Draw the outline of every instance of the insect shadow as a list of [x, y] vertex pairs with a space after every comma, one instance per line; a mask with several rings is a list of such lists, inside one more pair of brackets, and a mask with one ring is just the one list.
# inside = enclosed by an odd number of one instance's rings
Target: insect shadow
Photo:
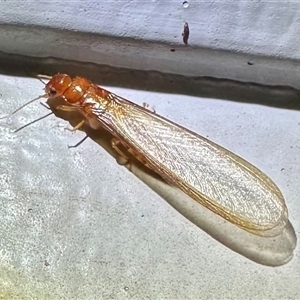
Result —
[[[247, 232], [225, 220], [189, 197], [184, 193], [178, 189], [169, 185], [157, 174], [153, 171], [149, 169], [132, 156], [130, 156], [130, 167], [125, 165], [131, 172], [159, 195], [165, 200], [182, 215], [216, 240], [232, 250], [257, 263], [269, 266], [279, 266], [287, 263], [292, 259], [297, 239], [292, 225], [289, 221], [286, 227], [280, 235], [271, 238], [261, 237]], [[113, 148], [111, 142], [114, 136], [104, 129], [94, 130], [85, 123], [79, 130], [85, 132], [87, 136], [104, 149], [118, 161], [118, 155]], [[80, 112], [69, 112], [55, 109], [56, 107], [65, 103], [62, 98], [53, 98], [46, 100], [49, 108], [55, 116], [64, 120], [74, 127], [81, 121], [83, 117]], [[71, 145], [71, 147], [77, 147], [81, 142], [76, 145]]]
[[[100, 146], [104, 149], [119, 162], [119, 156], [116, 152], [112, 146], [112, 142], [114, 136], [106, 130], [102, 128], [95, 130], [90, 127], [86, 122], [79, 130], [80, 131], [85, 132], [86, 136], [83, 140], [79, 141], [77, 144], [67, 146], [70, 148], [76, 148], [80, 146], [84, 141], [87, 137], [91, 139]], [[79, 112], [71, 112], [55, 109], [60, 105], [65, 105], [65, 101], [61, 98], [51, 98], [46, 101], [50, 109], [55, 116], [68, 122], [74, 128], [83, 118], [82, 114], [78, 111]], [[126, 151], [126, 154], [129, 158], [129, 165], [125, 167], [130, 168], [131, 165], [134, 165], [150, 176], [160, 181], [165, 182], [159, 175], [150, 169], [146, 167], [130, 153]], [[41, 118], [48, 117], [48, 114]], [[34, 122], [38, 121], [42, 118], [35, 120]], [[28, 126], [28, 124], [24, 126]], [[32, 124], [33, 122], [29, 123]]]

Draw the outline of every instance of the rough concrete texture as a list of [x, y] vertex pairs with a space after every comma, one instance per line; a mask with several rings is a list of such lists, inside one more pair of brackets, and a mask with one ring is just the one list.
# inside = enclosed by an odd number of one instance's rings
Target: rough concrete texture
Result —
[[[113, 1], [101, 2], [97, 1], [83, 2], [77, 1], [59, 2], [26, 0], [28, 1], [0, 1], [0, 51], [39, 57], [54, 57], [109, 65], [141, 70], [151, 70], [191, 76], [209, 76], [276, 85], [288, 85], [299, 88], [299, 61], [298, 40], [300, 24], [298, 13], [300, 3], [293, 1], [285, 1], [284, 5], [280, 2], [226, 1], [189, 1], [188, 7], [184, 8], [183, 1]], [[182, 36], [184, 21], [189, 22], [190, 32], [189, 46], [183, 45]], [[53, 27], [62, 31], [53, 31]]]
[[[17, 113], [7, 125], [3, 119], [0, 124], [0, 299], [300, 299], [300, 258], [293, 230], [289, 228], [280, 239], [255, 240], [201, 211], [197, 221], [190, 212], [177, 211], [170, 205], [177, 206], [169, 198], [151, 189], [151, 180], [131, 173], [124, 167], [119, 166], [104, 146], [101, 135], [88, 139], [76, 149], [68, 149], [67, 145], [74, 145], [85, 136], [83, 132], [71, 133], [64, 130], [68, 122], [52, 115], [15, 133], [11, 131], [49, 112], [36, 102]], [[0, 54], [0, 115], [4, 114], [42, 93], [42, 84], [32, 77], [39, 73], [66, 72], [87, 77], [136, 103], [146, 102], [155, 106], [158, 113], [208, 138], [243, 157], [268, 174], [281, 189], [286, 199], [291, 222], [298, 236], [300, 231], [299, 181], [300, 165], [299, 62], [298, 39], [300, 28], [298, 2], [204, 1], [34, 1], [0, 1], [0, 52], [44, 58], [42, 62]], [[189, 46], [183, 45], [182, 35], [184, 21], [189, 23], [190, 31]], [[284, 266], [272, 268], [254, 262]], [[125, 71], [93, 63], [130, 69]], [[51, 57], [70, 60], [65, 62]], [[87, 64], [76, 64], [76, 60]]]
[[234, 1], [230, 0], [224, 1], [161, 1], [157, 0], [151, 1], [125, 1], [121, 0], [102, 2], [95, 1], [83, 2], [78, 1], [56, 2], [47, 1], [35, 2], [29, 0], [25, 1], [2, 1], [0, 18], [2, 23], [46, 26], [52, 28], [61, 28], [87, 32], [98, 33], [118, 37], [130, 37], [146, 41], [152, 40], [160, 42], [177, 43], [182, 41], [183, 21], [189, 22], [190, 32], [190, 44], [194, 46], [220, 49], [245, 53], [278, 56], [295, 59], [299, 59], [298, 43], [296, 37], [300, 35], [300, 25], [298, 12], [300, 7], [299, 3], [295, 1], [287, 1], [283, 3], [275, 1]]
[[41, 58], [50, 57], [61, 58], [67, 60], [107, 65], [138, 70], [158, 71], [164, 73], [180, 74], [186, 76], [205, 76], [230, 79], [240, 81], [271, 85], [282, 85], [300, 88], [300, 78], [299, 73], [300, 63], [293, 60], [282, 60], [271, 57], [261, 57], [243, 53], [230, 52], [177, 45], [161, 44], [150, 42], [146, 40], [140, 41], [116, 38], [90, 34], [41, 28], [5, 25], [0, 26], [0, 52], [18, 54]]
[[[85, 135], [81, 132], [73, 133], [64, 130], [69, 124], [53, 115], [15, 133], [11, 131], [49, 112], [36, 102], [19, 112], [6, 124], [4, 119], [1, 124], [1, 211], [1, 294], [9, 299], [218, 299], [297, 299], [299, 294], [299, 253], [297, 248], [292, 260], [287, 264], [275, 269], [258, 264], [222, 245], [188, 220], [125, 168], [120, 166], [103, 148], [89, 139], [77, 148], [68, 150], [67, 145], [74, 145]], [[298, 201], [299, 193], [299, 110], [257, 105], [253, 103], [237, 102], [167, 92], [127, 89], [106, 85], [110, 90], [140, 104], [146, 102], [154, 106], [160, 114], [205, 136], [240, 155], [267, 173], [281, 189], [286, 199], [292, 223], [298, 235], [300, 226]], [[42, 84], [33, 78], [21, 77], [1, 75], [2, 114], [12, 111], [21, 104], [41, 93]], [[127, 72], [126, 83], [134, 87], [138, 79], [147, 86], [147, 82], [153, 82], [162, 87], [164, 82], [159, 74], [137, 75]], [[110, 74], [107, 70], [105, 75], [113, 82], [121, 71]], [[89, 73], [90, 78], [96, 78], [100, 70], [93, 66], [94, 71]], [[262, 254], [267, 247], [258, 241], [256, 246]], [[227, 230], [227, 236], [234, 241], [238, 235]], [[262, 87], [261, 98], [269, 98], [268, 91]], [[239, 91], [224, 82], [223, 89]], [[275, 258], [274, 249], [269, 248], [269, 256]], [[226, 226], [221, 224], [218, 231], [226, 230]], [[177, 81], [166, 76], [166, 82]], [[291, 241], [286, 240], [281, 246], [288, 245]], [[292, 254], [292, 249], [285, 248], [288, 254]]]

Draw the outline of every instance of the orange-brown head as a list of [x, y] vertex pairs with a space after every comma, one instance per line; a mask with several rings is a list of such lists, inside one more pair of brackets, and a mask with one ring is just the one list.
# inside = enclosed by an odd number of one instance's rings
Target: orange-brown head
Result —
[[86, 92], [91, 86], [91, 82], [86, 79], [82, 77], [75, 77], [73, 80], [68, 74], [55, 74], [45, 86], [45, 90], [46, 94], [49, 98], [62, 97], [70, 104], [75, 106], [80, 105], [83, 100], [83, 97]]
[[72, 78], [69, 75], [65, 74], [57, 74], [53, 76], [46, 85], [45, 87], [45, 91], [49, 98], [53, 98], [63, 96], [66, 90], [68, 89], [72, 82]]

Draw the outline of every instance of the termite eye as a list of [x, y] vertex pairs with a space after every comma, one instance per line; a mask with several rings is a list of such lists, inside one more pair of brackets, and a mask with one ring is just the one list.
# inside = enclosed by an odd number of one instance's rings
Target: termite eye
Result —
[[49, 91], [49, 93], [51, 96], [55, 96], [56, 94], [57, 93], [55, 88], [53, 87], [51, 87]]

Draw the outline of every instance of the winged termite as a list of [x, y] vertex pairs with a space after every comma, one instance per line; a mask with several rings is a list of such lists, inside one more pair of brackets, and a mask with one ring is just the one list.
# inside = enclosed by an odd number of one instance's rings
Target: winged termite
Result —
[[112, 142], [112, 146], [124, 159], [124, 163], [130, 163], [126, 151], [121, 150], [120, 144], [132, 155], [163, 178], [169, 185], [177, 187], [193, 199], [230, 222], [249, 232], [261, 236], [275, 236], [280, 234], [288, 221], [288, 214], [284, 199], [279, 189], [272, 180], [254, 166], [240, 157], [207, 139], [187, 129], [164, 118], [146, 108], [133, 103], [106, 90], [81, 77], [72, 78], [66, 74], [55, 74], [45, 86], [45, 94], [36, 99], [62, 97], [67, 105], [60, 105], [57, 109], [68, 111], [79, 110], [85, 118], [73, 130], [79, 129], [86, 120], [93, 129], [104, 128], [115, 137]]

